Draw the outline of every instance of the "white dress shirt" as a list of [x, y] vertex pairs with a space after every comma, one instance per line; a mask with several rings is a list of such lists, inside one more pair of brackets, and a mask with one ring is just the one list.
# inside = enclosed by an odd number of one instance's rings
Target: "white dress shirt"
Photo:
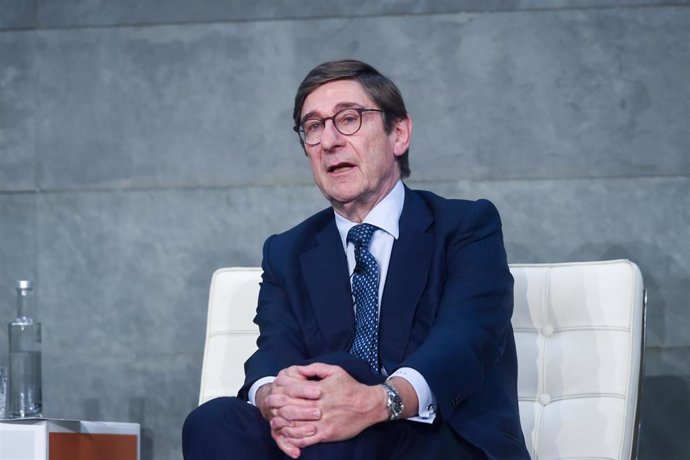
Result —
[[[399, 237], [399, 220], [404, 204], [405, 188], [399, 180], [389, 194], [370, 211], [363, 221], [381, 229], [374, 232], [369, 247], [369, 251], [374, 257], [379, 265], [380, 277], [378, 296], [378, 306], [380, 310], [389, 263], [394, 242]], [[424, 377], [415, 369], [404, 367], [394, 372], [390, 377], [403, 377], [413, 386], [418, 398], [419, 408], [418, 415], [407, 419], [431, 424], [435, 418], [436, 401]], [[336, 212], [335, 220], [347, 257], [349, 274], [353, 274], [356, 264], [353, 244], [347, 242], [347, 235], [350, 229], [357, 224], [346, 219]], [[275, 377], [264, 377], [253, 384], [248, 394], [250, 403], [255, 404], [255, 398], [256, 392], [260, 386], [273, 381]], [[386, 370], [382, 369], [385, 376]]]

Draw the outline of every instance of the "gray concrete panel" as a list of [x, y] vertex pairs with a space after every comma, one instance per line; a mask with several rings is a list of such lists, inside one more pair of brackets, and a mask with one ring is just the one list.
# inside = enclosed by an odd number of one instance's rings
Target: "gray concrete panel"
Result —
[[496, 204], [502, 216], [506, 246], [510, 262], [562, 262], [627, 258], [640, 265], [648, 295], [648, 344], [652, 347], [690, 346], [688, 307], [690, 296], [690, 180], [686, 178], [670, 179], [651, 178], [645, 179], [545, 181], [430, 183], [420, 185], [450, 197], [489, 198]]
[[0, 0], [0, 30], [7, 29], [21, 29], [35, 27], [37, 22], [37, 0]]
[[0, 191], [33, 189], [35, 185], [35, 122], [37, 115], [34, 103], [35, 89], [35, 70], [33, 66], [35, 54], [33, 33], [28, 32], [0, 33]]
[[277, 2], [270, 0], [256, 0], [251, 2], [212, 0], [190, 2], [182, 0], [167, 1], [162, 3], [151, 0], [142, 1], [130, 0], [115, 2], [104, 0], [40, 0], [39, 16], [41, 27], [108, 26], [134, 24], [152, 24], [188, 22], [233, 21], [276, 19], [293, 19], [339, 17], [357, 17], [470, 12], [486, 12], [555, 9], [627, 7], [657, 5], [688, 5], [688, 0], [468, 0], [454, 1], [424, 0], [412, 1], [384, 0], [373, 2], [361, 0], [345, 2], [314, 0], [288, 0]]
[[410, 27], [401, 47], [412, 51], [418, 66], [433, 73], [429, 76], [397, 66], [394, 76], [399, 78], [416, 122], [412, 158], [413, 173], [418, 179], [593, 177], [668, 174], [686, 174], [690, 169], [690, 157], [687, 150], [690, 133], [683, 123], [690, 115], [690, 64], [687, 59], [690, 9], [650, 9], [646, 10], [602, 10], [461, 16], [444, 16], [421, 28]]
[[401, 84], [415, 122], [412, 151], [413, 175], [420, 180], [581, 177], [684, 174], [690, 172], [690, 130], [685, 129], [684, 120], [690, 119], [690, 65], [687, 60], [690, 10], [669, 8], [380, 18], [356, 20], [325, 20], [47, 32], [40, 33], [37, 70], [42, 98], [38, 148], [41, 160], [40, 184], [47, 188], [220, 184], [306, 184], [310, 180], [290, 123], [291, 101], [297, 84], [309, 67], [328, 59], [350, 56], [370, 61]]
[[[205, 330], [207, 298], [212, 271], [221, 266], [259, 266], [263, 241], [269, 235], [293, 225], [325, 203], [313, 189], [236, 188], [224, 190], [182, 190], [43, 194], [39, 201], [38, 269], [42, 282], [39, 301], [47, 329], [46, 342], [49, 349], [62, 352], [88, 347], [89, 352], [101, 354], [196, 352], [200, 356]], [[274, 207], [275, 196], [280, 196], [281, 207]]]
[[49, 32], [40, 34], [39, 58], [40, 94], [45, 95], [41, 109], [44, 115], [37, 134], [41, 160], [40, 183], [45, 188], [205, 185], [260, 183], [268, 184], [309, 183], [310, 176], [290, 120], [291, 99], [298, 80], [288, 72], [280, 77], [275, 75], [276, 64], [292, 54], [284, 28], [276, 33], [268, 23], [251, 24], [111, 30]]
[[641, 414], [640, 459], [655, 459], [659, 458], [679, 460], [690, 459], [690, 348], [686, 347], [663, 349], [655, 348], [647, 350], [646, 369], [646, 376], [643, 383]]
[[[669, 347], [665, 348], [653, 347], [649, 347], [647, 350], [645, 371], [647, 377], [660, 377], [672, 375], [687, 379], [690, 385], [690, 347]], [[686, 396], [689, 406], [690, 404], [690, 397]]]

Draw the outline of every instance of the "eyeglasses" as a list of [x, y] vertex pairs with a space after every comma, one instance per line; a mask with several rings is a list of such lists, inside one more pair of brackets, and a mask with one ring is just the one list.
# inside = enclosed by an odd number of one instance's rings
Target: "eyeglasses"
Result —
[[305, 120], [297, 126], [292, 129], [298, 133], [302, 142], [311, 146], [319, 144], [325, 128], [325, 124], [327, 120], [332, 120], [334, 126], [338, 132], [344, 135], [349, 136], [358, 132], [362, 125], [362, 114], [365, 112], [379, 112], [383, 113], [383, 110], [378, 109], [356, 108], [347, 108], [337, 112], [333, 116], [324, 118], [310, 118]]

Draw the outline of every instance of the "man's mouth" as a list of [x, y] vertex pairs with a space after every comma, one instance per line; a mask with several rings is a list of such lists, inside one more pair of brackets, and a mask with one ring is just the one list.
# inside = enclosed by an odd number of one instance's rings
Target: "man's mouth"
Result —
[[354, 165], [350, 163], [344, 162], [327, 167], [327, 172], [330, 173], [336, 173], [344, 171], [354, 167]]

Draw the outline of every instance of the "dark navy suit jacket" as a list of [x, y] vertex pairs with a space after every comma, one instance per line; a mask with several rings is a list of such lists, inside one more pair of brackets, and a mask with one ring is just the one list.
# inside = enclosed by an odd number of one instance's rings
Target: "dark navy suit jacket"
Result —
[[[498, 212], [489, 201], [447, 200], [427, 191], [414, 191], [406, 188], [404, 205], [399, 224], [399, 238], [394, 243], [381, 303], [379, 341], [382, 364], [390, 374], [400, 367], [412, 367], [424, 376], [437, 400], [437, 423], [448, 423], [456, 433], [485, 451], [491, 459], [529, 459], [519, 422], [517, 396], [517, 363], [513, 331], [510, 323], [513, 307], [513, 280], [508, 268]], [[354, 339], [355, 323], [347, 260], [330, 207], [284, 233], [270, 237], [264, 244], [262, 283], [255, 322], [260, 326], [259, 349], [245, 364], [246, 381], [238, 396], [246, 399], [249, 386], [259, 378], [276, 374], [282, 369], [298, 363], [322, 360], [351, 370], [346, 357]], [[353, 370], [353, 375], [366, 383], [371, 383]]]

